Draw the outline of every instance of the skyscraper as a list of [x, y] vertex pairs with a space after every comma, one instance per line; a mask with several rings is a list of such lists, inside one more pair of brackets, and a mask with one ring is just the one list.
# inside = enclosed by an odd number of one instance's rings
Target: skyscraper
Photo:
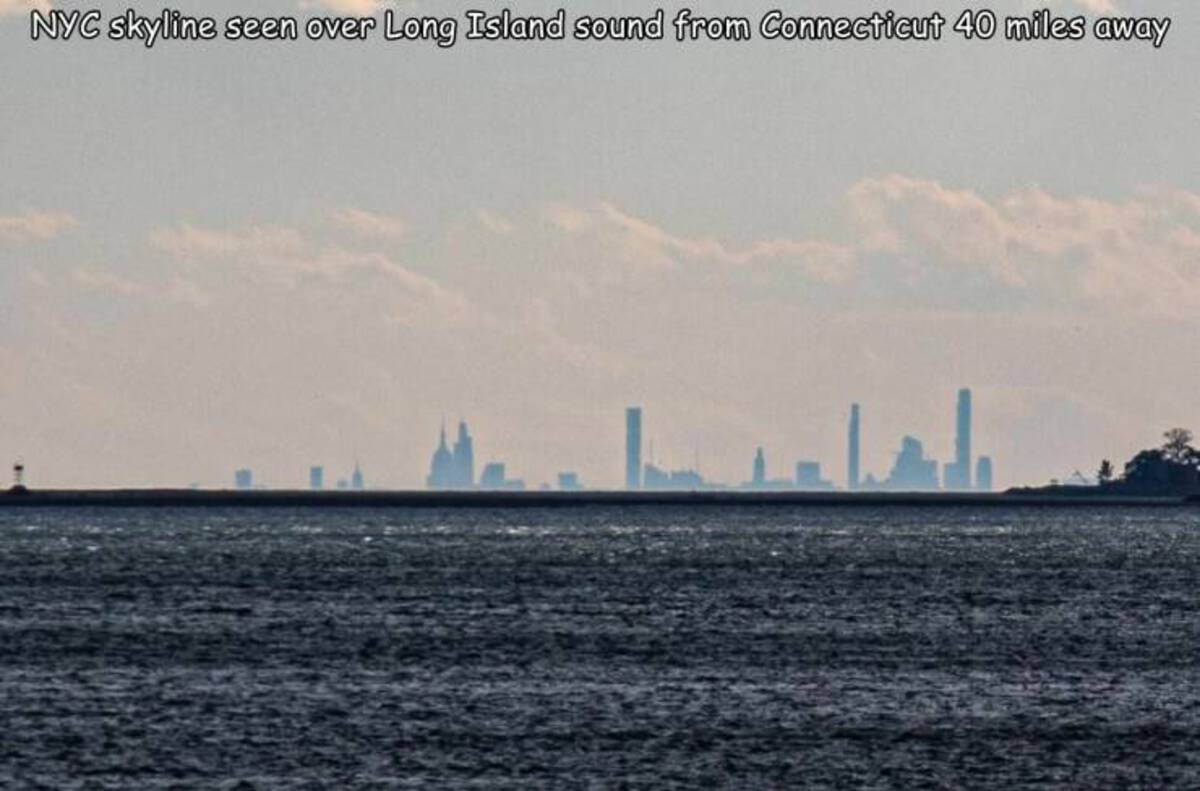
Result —
[[322, 466], [312, 466], [310, 469], [310, 489], [314, 491], [319, 491], [324, 489], [324, 471]]
[[795, 473], [794, 488], [803, 491], [829, 491], [833, 489], [833, 484], [829, 481], [822, 479], [821, 474], [821, 463], [813, 461], [800, 461], [796, 463]]
[[439, 445], [431, 460], [430, 471], [427, 481], [428, 488], [437, 490], [453, 488], [454, 468], [454, 462], [453, 457], [447, 445], [444, 421], [439, 434]]
[[447, 446], [445, 426], [440, 429], [439, 445], [432, 458], [427, 484], [429, 488], [440, 490], [471, 489], [475, 487], [473, 441], [466, 423], [459, 422], [458, 435], [452, 450]]
[[506, 474], [506, 464], [498, 462], [492, 462], [484, 465], [480, 480], [480, 488], [487, 490], [500, 490], [504, 488], [507, 477]]
[[958, 396], [957, 415], [956, 461], [961, 471], [963, 489], [970, 489], [972, 484], [972, 394], [970, 390], [965, 388], [960, 390]]
[[766, 484], [766, 464], [764, 451], [762, 447], [758, 447], [756, 453], [753, 464], [752, 479], [752, 486], [755, 488], [764, 488]]
[[860, 481], [860, 406], [852, 403], [848, 441], [848, 467], [847, 486], [850, 491], [858, 490]]
[[641, 455], [642, 433], [642, 411], [640, 407], [631, 407], [626, 410], [626, 489], [631, 490], [637, 490], [643, 487], [641, 474], [642, 468]]
[[465, 489], [472, 488], [475, 482], [474, 473], [473, 441], [465, 421], [460, 421], [457, 438], [453, 451], [453, 488]]
[[971, 451], [972, 439], [972, 395], [970, 390], [963, 388], [958, 394], [956, 421], [955, 460], [946, 466], [944, 483], [947, 489], [965, 491], [972, 489], [972, 455]]
[[240, 469], [236, 471], [234, 477], [235, 483], [235, 487], [240, 490], [248, 490], [253, 489], [253, 474], [252, 469]]
[[895, 491], [931, 491], [938, 489], [937, 461], [925, 458], [923, 444], [917, 439], [910, 436], [903, 437], [901, 448], [889, 477], [884, 484], [885, 488]]
[[483, 467], [479, 481], [479, 489], [495, 491], [522, 491], [526, 488], [523, 479], [508, 479], [506, 465], [501, 462], [489, 462]]
[[989, 492], [993, 491], [993, 466], [992, 459], [987, 456], [978, 457], [976, 475], [976, 488], [981, 492]]
[[360, 491], [364, 489], [365, 487], [364, 477], [357, 460], [351, 477], [350, 485], [351, 489]]

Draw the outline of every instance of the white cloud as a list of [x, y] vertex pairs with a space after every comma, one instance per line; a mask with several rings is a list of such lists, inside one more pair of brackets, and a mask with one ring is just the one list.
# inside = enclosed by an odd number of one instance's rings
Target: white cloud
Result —
[[379, 296], [392, 297], [407, 310], [419, 307], [423, 315], [434, 311], [447, 320], [464, 321], [472, 311], [466, 299], [429, 278], [399, 264], [383, 253], [350, 251], [337, 246], [324, 245], [311, 241], [298, 230], [281, 227], [253, 227], [243, 231], [211, 230], [185, 224], [176, 229], [163, 229], [150, 234], [151, 245], [177, 258], [194, 264], [205, 261], [238, 265], [261, 285], [279, 285], [292, 289], [313, 282], [337, 282], [356, 277], [375, 278]]
[[835, 282], [848, 278], [853, 264], [853, 252], [848, 246], [821, 240], [773, 239], [754, 242], [744, 246], [733, 246], [712, 237], [693, 238], [670, 232], [650, 221], [633, 215], [610, 204], [603, 204], [590, 210], [554, 204], [543, 208], [543, 216], [555, 230], [568, 235], [590, 234], [598, 243], [611, 249], [616, 254], [598, 253], [597, 257], [606, 261], [619, 260], [637, 269], [667, 271], [680, 267], [709, 265], [722, 269], [748, 269], [776, 263], [800, 272], [810, 279], [825, 282]]
[[1099, 304], [1129, 313], [1185, 318], [1200, 310], [1200, 197], [1181, 191], [1143, 190], [1121, 201], [1081, 197], [1059, 197], [1034, 188], [990, 200], [972, 191], [949, 188], [933, 181], [896, 175], [861, 181], [847, 195], [862, 232], [864, 252], [884, 253], [920, 263], [921, 275], [935, 288], [940, 276], [966, 271], [981, 273], [1003, 285], [1033, 293], [1050, 292], [1081, 304]]
[[241, 233], [198, 228], [189, 224], [183, 224], [179, 228], [158, 230], [151, 234], [150, 241], [153, 246], [178, 257], [185, 258], [212, 256], [230, 256], [283, 257], [299, 255], [306, 249], [306, 242], [300, 233], [292, 229], [274, 226], [254, 227]]
[[151, 300], [158, 300], [200, 308], [207, 306], [211, 301], [211, 297], [194, 282], [179, 276], [172, 277], [166, 284], [156, 284], [131, 279], [106, 270], [90, 267], [76, 267], [70, 272], [72, 281], [81, 288], [103, 294]]
[[901, 174], [858, 181], [845, 194], [851, 233], [843, 240], [825, 237], [766, 239], [733, 244], [713, 235], [691, 236], [670, 231], [653, 221], [609, 204], [583, 208], [554, 204], [540, 210], [552, 236], [539, 257], [560, 262], [561, 278], [576, 280], [575, 293], [584, 294], [594, 285], [645, 287], [650, 281], [680, 289], [721, 292], [743, 284], [784, 300], [803, 298], [798, 285], [820, 286], [820, 304], [883, 310], [920, 311], [957, 309], [1021, 312], [1101, 308], [1130, 316], [1191, 319], [1200, 308], [1200, 195], [1176, 189], [1141, 189], [1123, 198], [1064, 197], [1031, 187], [995, 197]]
[[407, 224], [401, 219], [356, 208], [349, 207], [336, 210], [332, 213], [332, 219], [337, 226], [364, 238], [400, 240], [407, 234]]
[[18, 215], [0, 215], [0, 241], [20, 242], [33, 241], [41, 241], [52, 239], [78, 223], [71, 214], [56, 212], [29, 211]]

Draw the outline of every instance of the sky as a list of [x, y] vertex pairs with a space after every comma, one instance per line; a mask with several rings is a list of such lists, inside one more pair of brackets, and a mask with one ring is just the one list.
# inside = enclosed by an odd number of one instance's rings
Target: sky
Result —
[[[479, 462], [501, 461], [532, 486], [573, 470], [594, 489], [622, 485], [625, 406], [642, 405], [655, 462], [732, 483], [748, 480], [755, 447], [764, 446], [770, 476], [788, 476], [798, 459], [820, 460], [835, 483], [844, 484], [849, 404], [863, 405], [863, 471], [885, 476], [905, 434], [920, 436], [932, 457], [952, 459], [956, 389], [974, 389], [976, 451], [994, 456], [998, 485], [1035, 484], [1127, 458], [1175, 425], [1200, 428], [1200, 8], [1183, 0], [992, 0], [999, 16], [1047, 6], [1060, 15], [1120, 13], [1172, 16], [1173, 26], [1161, 50], [1143, 42], [733, 43], [462, 42], [447, 50], [422, 42], [127, 43], [29, 41], [28, 0], [0, 0], [0, 459], [24, 459], [31, 486], [230, 486], [234, 469], [249, 466], [267, 486], [304, 486], [312, 463], [336, 480], [360, 461], [370, 486], [421, 487], [441, 422], [469, 421]], [[255, 14], [452, 13], [489, 2], [386, 5], [365, 0], [262, 0]], [[858, 1], [749, 2], [705, 2], [702, 12], [756, 15], [777, 6], [793, 14], [846, 13], [883, 7]], [[648, 12], [649, 3], [581, 1], [565, 3], [571, 14]], [[969, 3], [894, 1], [897, 12], [955, 14]], [[62, 3], [56, 7], [159, 12], [162, 3]], [[169, 7], [222, 17], [246, 6], [213, 0]], [[517, 12], [546, 12], [551, 3], [513, 2]]]

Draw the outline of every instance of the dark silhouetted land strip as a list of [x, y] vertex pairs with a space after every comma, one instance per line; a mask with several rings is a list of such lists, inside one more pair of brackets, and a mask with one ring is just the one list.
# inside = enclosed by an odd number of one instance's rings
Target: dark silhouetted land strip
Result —
[[553, 492], [413, 491], [254, 491], [167, 489], [124, 489], [116, 490], [36, 490], [0, 493], [0, 507], [239, 507], [266, 508], [566, 508], [596, 506], [724, 506], [747, 507], [814, 506], [826, 507], [899, 506], [940, 507], [1035, 505], [1049, 507], [1140, 506], [1163, 507], [1182, 506], [1189, 502], [1182, 497], [1126, 497], [1095, 494], [1090, 490], [1072, 494], [1043, 490], [1018, 490], [1002, 493], [842, 493], [705, 491], [656, 492], [636, 491]]

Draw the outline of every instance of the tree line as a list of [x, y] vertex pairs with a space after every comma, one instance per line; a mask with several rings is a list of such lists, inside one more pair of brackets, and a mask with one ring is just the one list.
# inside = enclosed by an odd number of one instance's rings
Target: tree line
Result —
[[1179, 496], [1200, 495], [1200, 451], [1192, 445], [1194, 436], [1190, 430], [1182, 428], [1172, 428], [1163, 434], [1164, 442], [1161, 447], [1141, 451], [1125, 464], [1122, 473], [1118, 476], [1111, 461], [1106, 459], [1101, 462], [1097, 475], [1098, 486], [1106, 492], [1134, 496]]

